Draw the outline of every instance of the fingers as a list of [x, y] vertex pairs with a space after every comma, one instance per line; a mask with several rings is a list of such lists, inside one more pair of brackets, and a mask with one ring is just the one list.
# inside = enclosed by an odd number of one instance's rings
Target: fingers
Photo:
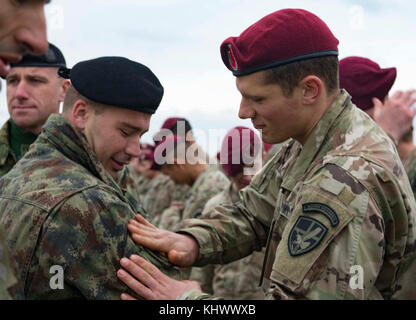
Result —
[[133, 261], [123, 257], [120, 261], [121, 266], [127, 271], [121, 270], [123, 269], [118, 270], [117, 275], [121, 281], [122, 281], [136, 293], [140, 296], [146, 299], [151, 300], [156, 298], [152, 291], [155, 288], [157, 288], [157, 281], [153, 278], [143, 269], [142, 270], [141, 264], [136, 264], [136, 261], [141, 261], [139, 260]]
[[149, 274], [151, 278], [148, 279], [152, 280], [155, 279], [156, 281], [160, 281], [165, 279], [166, 277], [159, 269], [150, 262], [141, 257], [137, 255], [132, 255], [130, 258], [133, 262], [143, 270]]
[[[138, 223], [144, 224], [145, 225], [149, 227], [155, 228], [154, 226], [143, 217], [139, 214], [136, 214], [136, 219]], [[136, 221], [132, 220], [132, 221], [136, 222]]]
[[124, 293], [122, 294], [121, 295], [121, 300], [138, 300], [134, 298], [130, 295], [125, 293]]

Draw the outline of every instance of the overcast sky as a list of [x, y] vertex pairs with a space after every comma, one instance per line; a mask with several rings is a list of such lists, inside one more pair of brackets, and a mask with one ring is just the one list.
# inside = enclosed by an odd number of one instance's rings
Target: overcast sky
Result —
[[[238, 125], [252, 126], [250, 120], [242, 120], [237, 117], [240, 96], [235, 86], [235, 79], [222, 62], [219, 51], [220, 43], [229, 36], [237, 36], [250, 25], [266, 15], [282, 8], [303, 8], [316, 14], [326, 22], [339, 41], [340, 59], [352, 55], [367, 57], [379, 63], [381, 67], [396, 67], [399, 73], [392, 91], [416, 88], [413, 75], [416, 70], [415, 19], [416, 3], [409, 0], [372, 0], [360, 1], [338, 0], [294, 0], [288, 1], [268, 0], [110, 0], [53, 0], [46, 8], [49, 40], [62, 50], [70, 67], [80, 61], [101, 56], [115, 55], [127, 57], [149, 66], [160, 80], [165, 89], [165, 95], [157, 112], [152, 118], [149, 132], [142, 138], [147, 143], [168, 116], [185, 116], [197, 130], [196, 137], [211, 155], [215, 154], [223, 135], [229, 129]], [[0, 96], [0, 121], [5, 122], [8, 118], [5, 95], [5, 83]], [[208, 132], [217, 129], [223, 130], [216, 132], [219, 137], [208, 140]]]

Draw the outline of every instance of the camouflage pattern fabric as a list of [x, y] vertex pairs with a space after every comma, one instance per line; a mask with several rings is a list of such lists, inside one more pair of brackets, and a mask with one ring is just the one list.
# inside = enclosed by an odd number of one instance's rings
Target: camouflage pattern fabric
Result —
[[404, 167], [407, 173], [412, 190], [415, 197], [416, 199], [416, 149], [414, 149], [403, 162]]
[[274, 144], [269, 150], [267, 153], [265, 158], [264, 159], [264, 164], [266, 164], [281, 148], [282, 146], [282, 144]]
[[176, 231], [181, 226], [182, 220], [192, 218], [198, 218], [201, 214], [205, 205], [209, 199], [226, 189], [228, 187], [229, 181], [227, 177], [214, 166], [207, 166], [207, 168], [199, 175], [185, 196], [184, 209], [180, 210], [176, 207], [170, 207], [163, 212], [161, 217], [159, 227], [166, 230]]
[[[10, 120], [8, 120], [2, 127], [0, 130], [0, 178], [10, 171], [17, 161], [15, 155], [11, 149], [10, 144]], [[21, 154], [24, 155], [28, 150], [30, 145], [21, 145]]]
[[[217, 207], [202, 219], [185, 220], [181, 232], [189, 233], [199, 241], [200, 251], [196, 266], [200, 266], [210, 263], [226, 263], [243, 257], [266, 246], [262, 280], [267, 299], [416, 299], [416, 203], [406, 173], [391, 139], [363, 112], [353, 105], [347, 92], [343, 89], [333, 103], [320, 120], [303, 146], [291, 139], [252, 180], [249, 186], [240, 191], [242, 201], [234, 206]], [[194, 290], [190, 293], [194, 299], [207, 299], [207, 295], [198, 296]], [[188, 299], [185, 292], [180, 298]]]
[[129, 165], [128, 164], [123, 172], [124, 176], [121, 182], [121, 184], [125, 185], [125, 187], [131, 191], [131, 193], [136, 195], [136, 198], [142, 201], [144, 196], [148, 190], [149, 186], [150, 179], [144, 176], [139, 173], [135, 172], [133, 168]]
[[8, 292], [8, 288], [9, 288], [16, 284], [17, 281], [13, 273], [13, 269], [10, 262], [10, 258], [8, 252], [5, 239], [5, 234], [3, 229], [0, 225], [0, 300], [9, 300], [12, 298]]
[[[128, 220], [135, 218], [135, 214], [140, 212], [141, 208], [134, 198], [127, 198], [120, 187], [106, 171], [92, 150], [82, 132], [74, 128], [63, 118], [57, 115], [51, 115], [45, 125], [41, 134], [28, 152], [0, 182], [0, 225], [6, 230], [6, 240], [9, 252], [13, 254], [16, 264], [14, 272], [19, 283], [23, 285], [24, 289], [19, 298], [34, 299], [119, 299], [122, 292], [128, 292], [134, 295], [116, 276], [120, 258], [136, 253], [152, 262], [165, 273], [176, 278], [180, 277], [180, 270], [171, 266], [165, 257], [135, 244], [131, 238], [127, 229]], [[52, 279], [54, 268], [62, 268], [64, 285], [64, 289], [58, 289], [50, 284], [57, 279]]]
[[162, 214], [165, 209], [169, 208], [172, 201], [184, 201], [186, 194], [190, 187], [186, 185], [181, 185], [175, 184], [173, 180], [168, 176], [162, 173], [160, 173], [153, 179], [149, 182], [148, 189], [143, 198], [143, 205], [147, 213], [149, 222], [156, 226], [159, 225]]
[[[197, 281], [201, 284], [201, 288], [204, 293], [208, 293], [218, 297], [230, 300], [263, 300], [265, 297], [263, 290], [259, 285], [259, 281], [262, 269], [262, 263], [264, 259], [264, 250], [261, 252], [254, 252], [247, 257], [224, 265], [209, 265], [202, 267], [196, 267], [192, 268], [190, 279]], [[218, 205], [232, 205], [240, 200], [238, 192], [230, 183], [229, 188], [211, 199], [207, 203], [202, 214], [201, 219], [210, 210]]]

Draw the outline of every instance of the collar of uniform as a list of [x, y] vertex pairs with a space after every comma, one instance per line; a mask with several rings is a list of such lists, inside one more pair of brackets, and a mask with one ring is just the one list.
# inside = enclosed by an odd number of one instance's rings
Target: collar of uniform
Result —
[[48, 120], [43, 127], [42, 135], [46, 137], [55, 147], [67, 157], [73, 161], [87, 168], [92, 174], [113, 187], [122, 193], [121, 189], [111, 176], [105, 169], [94, 152], [91, 148], [84, 134], [78, 129], [72, 126], [66, 119], [61, 116], [53, 113], [48, 119]]
[[240, 200], [239, 191], [238, 189], [237, 191], [232, 182], [231, 182], [228, 190], [230, 197], [232, 201], [232, 203], [235, 203], [239, 201]]
[[10, 133], [10, 120], [6, 121], [0, 130], [0, 146], [1, 144], [0, 151], [0, 166], [3, 166], [6, 162], [9, 154], [12, 153], [11, 151], [9, 139]]
[[327, 139], [331, 128], [334, 122], [340, 114], [344, 111], [344, 107], [349, 103], [351, 98], [347, 92], [342, 88], [340, 93], [335, 100], [324, 114], [313, 130], [303, 147], [299, 155], [293, 168], [283, 182], [282, 187], [290, 191], [292, 191], [294, 187], [300, 180], [313, 161], [317, 158], [318, 154], [323, 152], [322, 147]]

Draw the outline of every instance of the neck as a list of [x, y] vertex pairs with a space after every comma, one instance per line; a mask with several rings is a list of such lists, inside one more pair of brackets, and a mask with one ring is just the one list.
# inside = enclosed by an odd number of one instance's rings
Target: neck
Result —
[[402, 161], [406, 159], [413, 150], [416, 149], [416, 146], [412, 143], [414, 142], [400, 142], [398, 148], [397, 147], [399, 155]]
[[322, 95], [320, 100], [318, 100], [315, 106], [311, 106], [311, 111], [313, 111], [310, 116], [311, 116], [305, 131], [301, 137], [294, 137], [294, 139], [301, 143], [302, 147], [306, 142], [311, 134], [313, 130], [325, 113], [331, 106], [340, 93], [339, 89], [328, 95]]
[[190, 173], [190, 180], [188, 184], [191, 185], [195, 182], [200, 175], [201, 174], [205, 171], [208, 166], [209, 165], [205, 164], [198, 163], [194, 165], [189, 165], [192, 167]]

